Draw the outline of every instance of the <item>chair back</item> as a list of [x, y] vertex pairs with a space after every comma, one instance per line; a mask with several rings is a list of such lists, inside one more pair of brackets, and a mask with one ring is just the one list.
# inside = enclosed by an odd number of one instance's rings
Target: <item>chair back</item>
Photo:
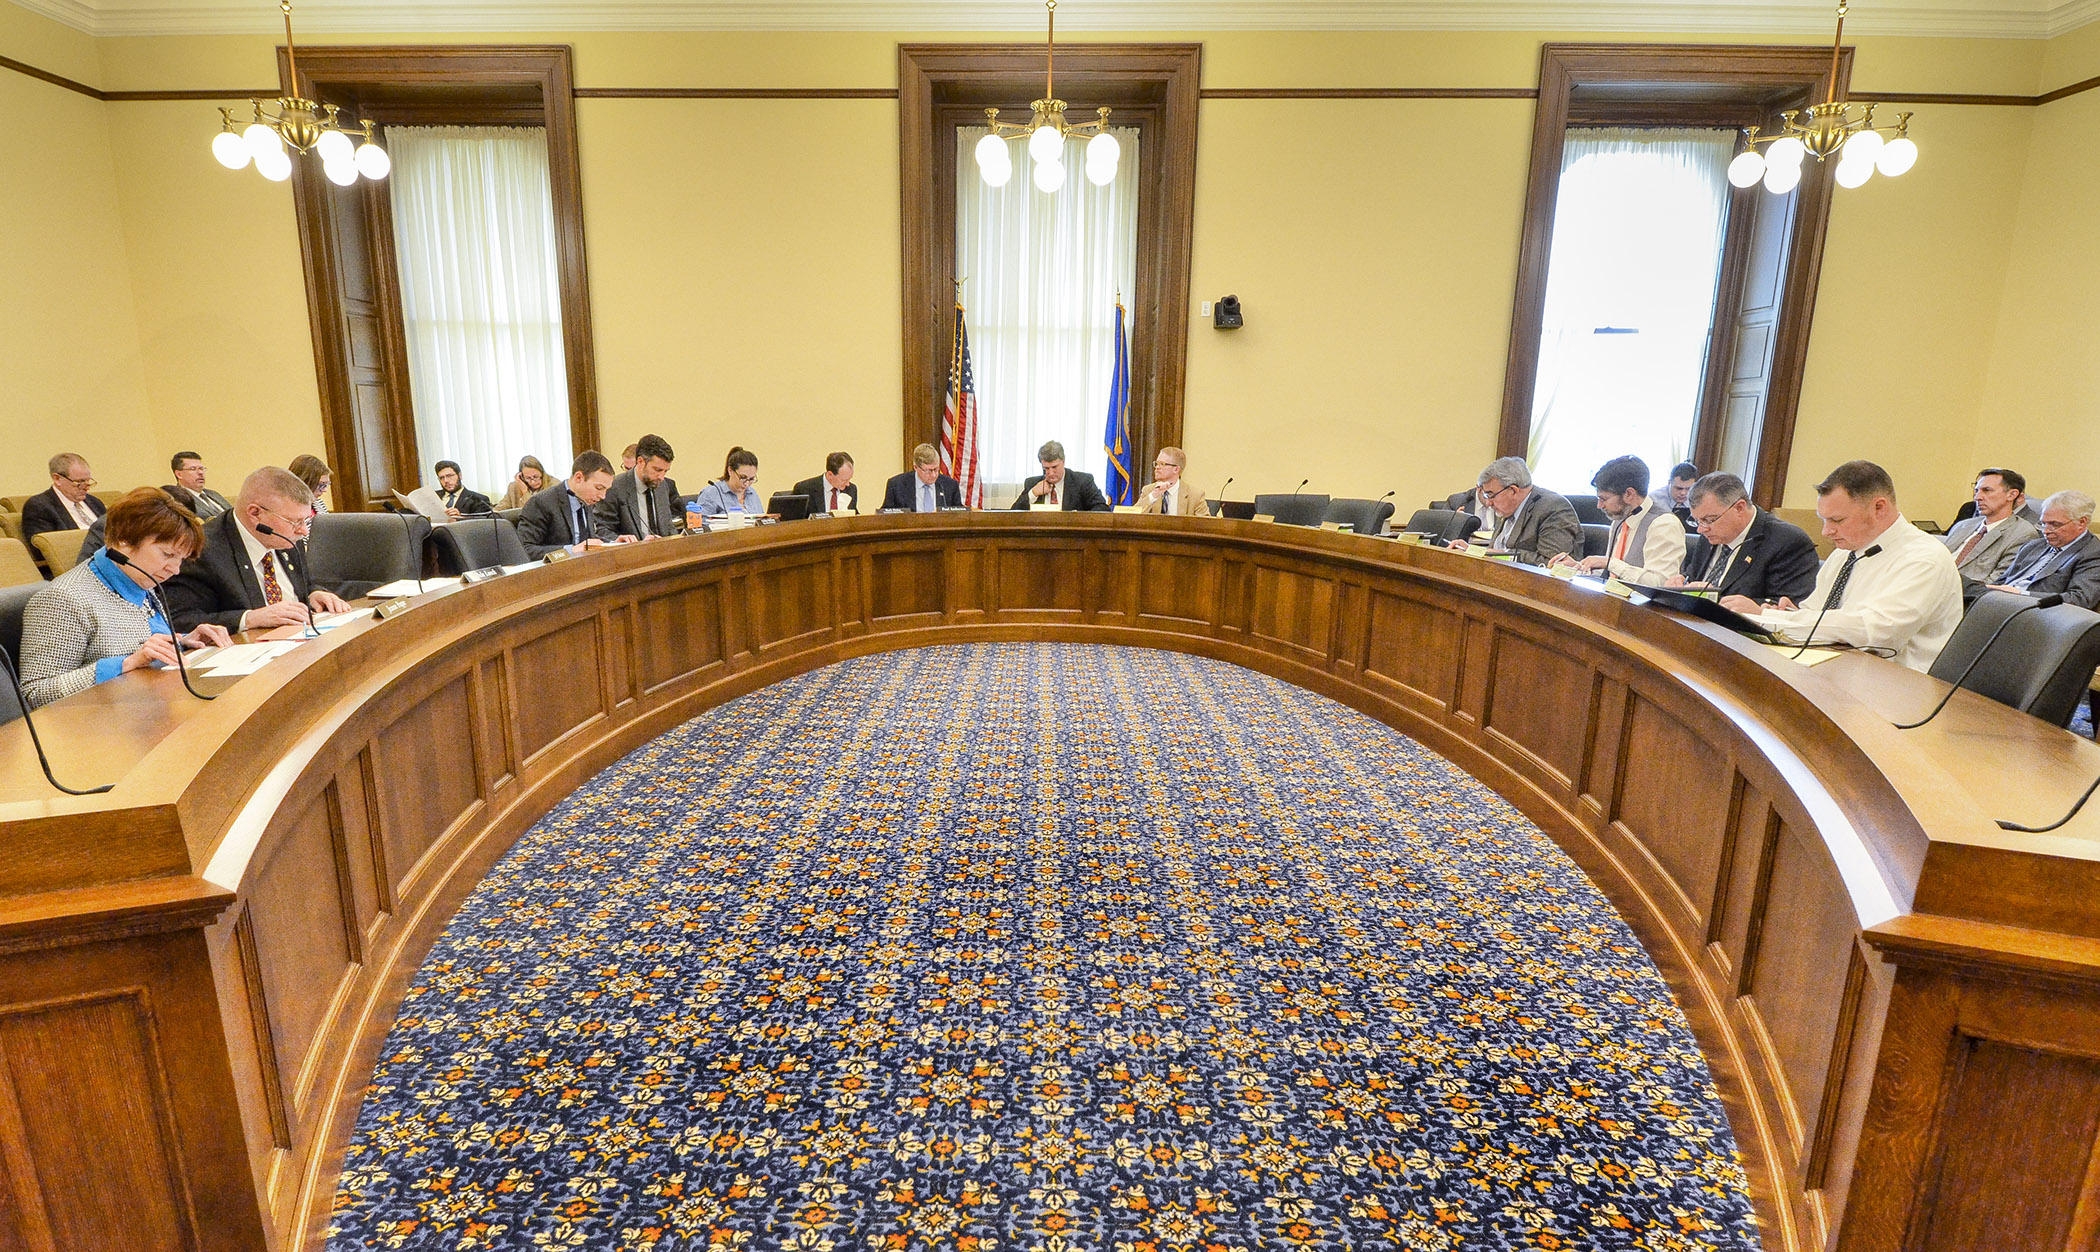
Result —
[[1606, 523], [1583, 521], [1581, 527], [1583, 534], [1583, 553], [1584, 557], [1605, 555], [1609, 552], [1610, 534], [1610, 525]]
[[1609, 525], [1610, 518], [1597, 503], [1593, 494], [1585, 493], [1572, 493], [1567, 496], [1577, 515], [1580, 522], [1587, 524], [1600, 524]]
[[18, 538], [0, 537], [0, 588], [23, 586], [34, 588], [43, 585], [44, 577], [27, 549]]
[[1268, 494], [1255, 496], [1253, 512], [1258, 515], [1268, 515], [1281, 524], [1318, 527], [1324, 518], [1331, 498], [1326, 494]]
[[1394, 512], [1392, 501], [1344, 498], [1331, 500], [1322, 519], [1328, 523], [1347, 523], [1360, 535], [1381, 535]]
[[129, 494], [131, 489], [118, 490], [114, 489], [97, 489], [89, 493], [102, 502], [105, 507], [113, 506]]
[[52, 577], [65, 573], [78, 563], [87, 532], [84, 528], [43, 532], [35, 537], [35, 545]]
[[431, 528], [429, 521], [419, 516], [381, 512], [329, 513], [315, 515], [307, 544], [310, 579], [315, 586], [334, 590], [346, 598], [359, 598], [381, 584], [420, 577]]
[[456, 577], [468, 571], [492, 566], [524, 564], [530, 559], [511, 522], [499, 517], [458, 522], [435, 528], [433, 539], [439, 573], [443, 576]]
[[[40, 577], [34, 584], [0, 588], [0, 651], [5, 651], [7, 662], [20, 674], [20, 649], [24, 615], [28, 601], [44, 585]], [[0, 725], [22, 716], [22, 708], [11, 683], [0, 677]]]
[[1932, 677], [1951, 683], [1959, 679], [2012, 614], [2033, 603], [2029, 597], [2012, 593], [1984, 590], [1968, 603], [1963, 616], [1929, 670]]
[[24, 495], [12, 495], [0, 497], [0, 509], [19, 515], [28, 501], [42, 492], [37, 492]]
[[2066, 725], [2100, 664], [2100, 615], [2068, 603], [2027, 612], [2006, 623], [2004, 633], [1990, 645], [1961, 686], [2057, 725]]
[[1425, 535], [1443, 543], [1464, 541], [1480, 528], [1480, 519], [1471, 513], [1442, 508], [1426, 508], [1415, 511], [1404, 530]]
[[20, 542], [23, 538], [22, 524], [20, 514], [16, 512], [0, 509], [0, 536], [11, 537]]
[[523, 510], [522, 506], [513, 508], [495, 510], [499, 517], [503, 520], [515, 526], [522, 514]]
[[1433, 502], [1431, 507], [1440, 507], [1456, 512], [1468, 511], [1468, 507], [1472, 493], [1469, 489], [1468, 491], [1455, 492], [1440, 502]]

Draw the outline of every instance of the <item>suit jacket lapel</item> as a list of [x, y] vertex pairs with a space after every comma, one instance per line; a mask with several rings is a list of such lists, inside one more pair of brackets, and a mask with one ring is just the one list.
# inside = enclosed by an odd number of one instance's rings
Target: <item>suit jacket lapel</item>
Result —
[[247, 608], [262, 607], [266, 603], [259, 575], [251, 561], [237, 521], [229, 510], [214, 522], [225, 530], [229, 548]]

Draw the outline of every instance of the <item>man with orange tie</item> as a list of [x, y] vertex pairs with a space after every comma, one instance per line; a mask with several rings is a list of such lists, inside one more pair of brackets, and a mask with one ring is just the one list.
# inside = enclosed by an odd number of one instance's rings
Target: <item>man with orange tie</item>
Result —
[[204, 524], [205, 543], [162, 588], [170, 618], [178, 635], [207, 622], [233, 632], [308, 622], [311, 612], [342, 612], [350, 606], [332, 592], [309, 584], [304, 543], [315, 511], [313, 494], [301, 479], [281, 467], [264, 467], [253, 472], [243, 483], [232, 508]]
[[1645, 461], [1630, 455], [1609, 460], [1592, 479], [1598, 504], [1612, 523], [1605, 555], [1584, 557], [1578, 560], [1562, 554], [1549, 564], [1574, 566], [1589, 572], [1603, 572], [1624, 582], [1658, 586], [1681, 572], [1686, 546], [1684, 527], [1674, 513], [1660, 508], [1648, 496], [1650, 473]]

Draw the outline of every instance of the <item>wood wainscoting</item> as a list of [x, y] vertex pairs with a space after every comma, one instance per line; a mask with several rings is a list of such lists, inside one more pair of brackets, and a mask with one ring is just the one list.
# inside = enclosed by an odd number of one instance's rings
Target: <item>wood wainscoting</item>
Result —
[[2031, 762], [2026, 776], [2074, 795], [2100, 749], [1965, 693], [1919, 738], [1893, 731], [1886, 706], [1931, 698], [1930, 680], [1865, 657], [1805, 669], [1718, 631], [1547, 578], [1441, 551], [1259, 523], [1114, 515], [977, 513], [811, 522], [625, 548], [429, 596], [407, 615], [345, 627], [200, 705], [167, 674], [136, 675], [51, 707], [44, 735], [55, 757], [120, 777], [106, 796], [45, 799], [20, 724], [0, 728], [0, 814], [11, 851], [0, 893], [0, 1249], [295, 1249], [320, 1247], [343, 1144], [407, 979], [465, 895], [526, 828], [593, 773], [687, 718], [733, 697], [844, 657], [928, 644], [1007, 639], [1090, 641], [1177, 649], [1245, 665], [1345, 702], [1419, 739], [1500, 791], [1572, 853], [1633, 925], [1693, 1023], [1733, 1122], [1770, 1249], [2091, 1249], [2100, 1235], [2100, 892], [2072, 840], [2019, 842], [1993, 829], [1971, 769], [1981, 741]]

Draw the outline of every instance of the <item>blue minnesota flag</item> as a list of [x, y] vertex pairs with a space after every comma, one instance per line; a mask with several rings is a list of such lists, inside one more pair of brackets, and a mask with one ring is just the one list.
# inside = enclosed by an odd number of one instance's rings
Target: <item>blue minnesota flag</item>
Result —
[[1113, 505], [1135, 504], [1135, 490], [1132, 477], [1129, 429], [1130, 366], [1125, 326], [1125, 309], [1119, 300], [1116, 307], [1114, 376], [1111, 391], [1104, 443], [1108, 458], [1105, 494]]

